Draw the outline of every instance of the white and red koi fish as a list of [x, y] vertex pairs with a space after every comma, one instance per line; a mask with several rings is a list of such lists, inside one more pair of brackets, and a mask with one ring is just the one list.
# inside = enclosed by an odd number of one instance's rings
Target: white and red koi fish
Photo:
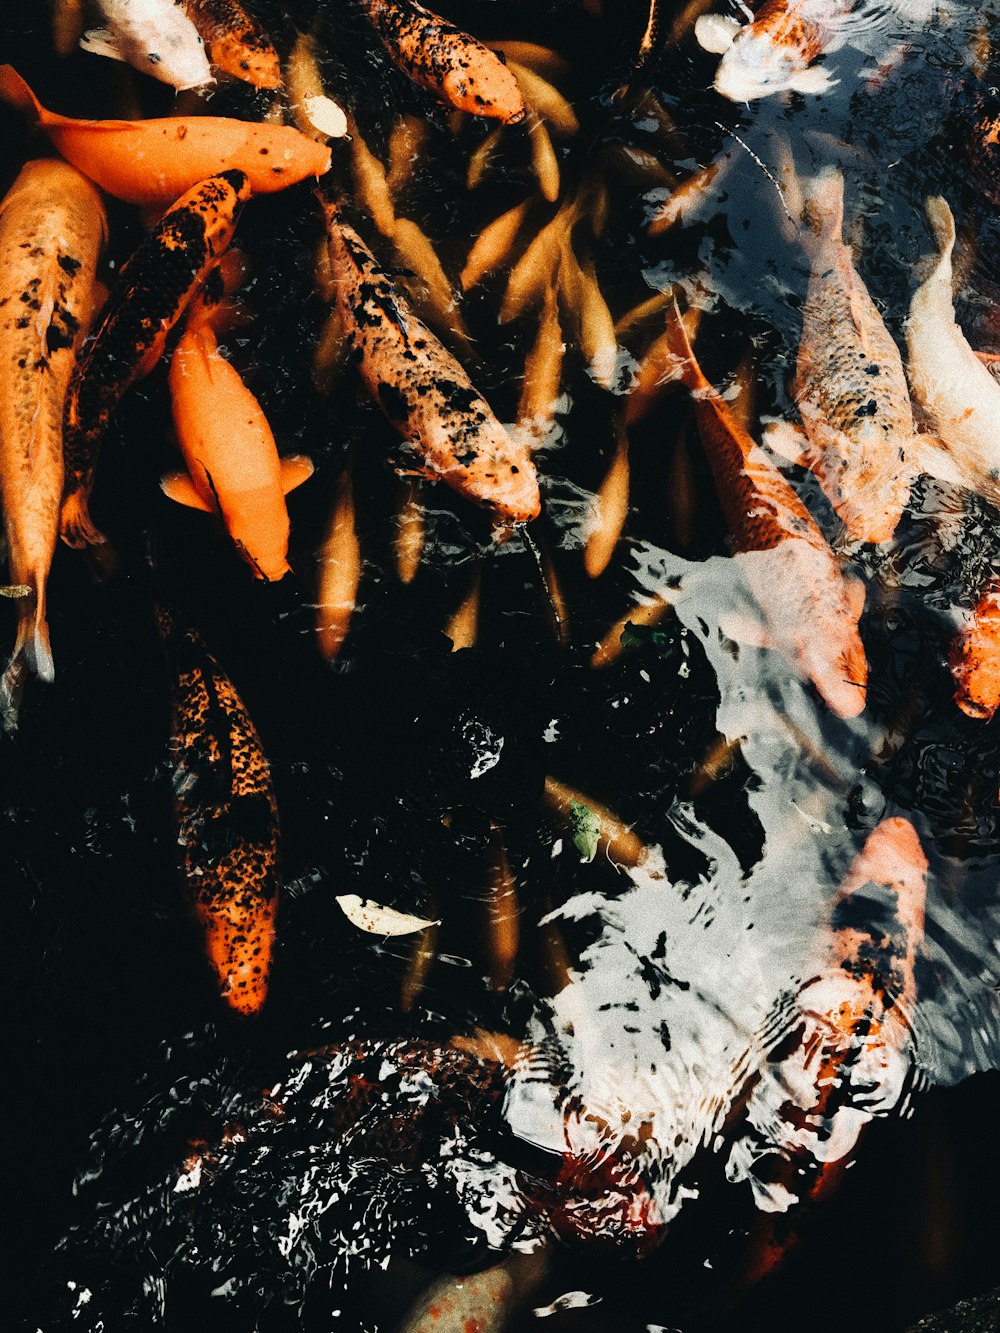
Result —
[[668, 313], [668, 328], [677, 362], [677, 374], [692, 393], [699, 432], [744, 575], [766, 621], [762, 644], [779, 650], [804, 679], [811, 680], [833, 712], [844, 718], [858, 715], [865, 706], [868, 665], [857, 627], [864, 603], [864, 586], [858, 580], [845, 578], [823, 534], [786, 479], [736, 419], [724, 400], [705, 378], [692, 350], [676, 303]]
[[28, 162], [0, 205], [0, 480], [11, 580], [27, 589], [19, 608], [18, 642], [0, 685], [0, 706], [6, 726], [15, 726], [18, 701], [27, 665], [46, 682], [55, 677], [46, 616], [46, 583], [58, 535], [63, 479], [63, 417], [65, 400], [80, 341], [89, 327], [95, 304], [94, 271], [107, 226], [103, 205], [94, 186], [69, 164], [53, 159]]
[[[705, 50], [722, 56], [713, 86], [723, 96], [740, 103], [786, 92], [822, 94], [838, 82], [818, 61], [842, 48], [848, 41], [865, 49], [887, 14], [886, 6], [876, 9], [864, 0], [766, 0], [749, 22], [718, 14], [702, 15], [695, 26], [697, 40]], [[915, 22], [926, 21], [934, 12], [937, 0], [892, 0], [887, 10]]]
[[[799, 991], [791, 1025], [751, 1093], [748, 1108], [749, 1131], [732, 1148], [728, 1172], [731, 1180], [750, 1180], [758, 1207], [768, 1214], [781, 1213], [805, 1196], [816, 1199], [834, 1187], [865, 1125], [876, 1116], [888, 1114], [902, 1099], [913, 1065], [913, 1019], [917, 998], [915, 972], [918, 949], [923, 940], [928, 864], [915, 829], [907, 819], [896, 817], [879, 823], [853, 861], [837, 895], [830, 920], [818, 942], [818, 973]], [[754, 1279], [776, 1267], [793, 1237], [767, 1222], [760, 1227], [750, 1249]]]
[[850, 249], [842, 240], [844, 178], [832, 169], [813, 181], [807, 191], [806, 214], [808, 229], [803, 241], [812, 263], [793, 392], [805, 431], [781, 424], [765, 431], [765, 443], [814, 471], [851, 539], [879, 544], [892, 538], [909, 497], [911, 483], [919, 468], [914, 460], [914, 421], [901, 355], [854, 266]]
[[105, 26], [85, 32], [79, 44], [86, 51], [129, 63], [138, 70], [181, 91], [204, 86], [213, 82], [209, 63], [202, 40], [194, 24], [185, 11], [183, 0], [96, 0], [96, 6]]

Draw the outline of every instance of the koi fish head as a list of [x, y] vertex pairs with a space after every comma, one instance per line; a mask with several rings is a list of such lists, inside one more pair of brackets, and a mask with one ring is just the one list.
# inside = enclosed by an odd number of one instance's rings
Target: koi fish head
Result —
[[696, 32], [700, 44], [707, 50], [723, 53], [713, 85], [719, 94], [736, 102], [745, 102], [789, 91], [816, 94], [824, 92], [836, 82], [825, 70], [809, 65], [814, 53], [811, 48], [789, 40], [782, 40], [778, 34], [753, 24], [738, 28], [734, 23], [709, 14], [699, 21]]
[[868, 673], [868, 663], [856, 625], [842, 620], [836, 622], [832, 616], [824, 634], [812, 636], [800, 642], [798, 663], [803, 675], [812, 682], [832, 712], [843, 719], [858, 716], [865, 708]]
[[484, 52], [484, 57], [470, 69], [460, 66], [449, 70], [444, 79], [443, 86], [450, 102], [459, 109], [474, 115], [500, 120], [503, 124], [517, 124], [525, 118], [526, 108], [519, 86], [514, 75], [499, 58], [491, 52]]

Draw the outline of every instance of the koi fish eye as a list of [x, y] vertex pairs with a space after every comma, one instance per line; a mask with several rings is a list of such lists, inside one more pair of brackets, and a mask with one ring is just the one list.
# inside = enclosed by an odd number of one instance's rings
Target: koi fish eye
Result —
[[154, 65], [161, 63], [162, 57], [156, 53], [149, 53], [147, 58], [150, 63]]

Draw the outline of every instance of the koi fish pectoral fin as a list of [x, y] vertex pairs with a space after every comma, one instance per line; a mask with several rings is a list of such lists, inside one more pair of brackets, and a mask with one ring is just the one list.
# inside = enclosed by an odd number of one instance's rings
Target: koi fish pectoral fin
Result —
[[161, 478], [160, 485], [161, 489], [166, 496], [177, 503], [209, 513], [213, 512], [213, 506], [207, 503], [197, 490], [192, 480], [187, 472], [175, 472]]
[[282, 491], [286, 495], [311, 477], [314, 471], [314, 465], [311, 459], [302, 455], [290, 455], [280, 459], [281, 483]]
[[742, 25], [735, 17], [709, 13], [698, 18], [695, 25], [695, 37], [702, 49], [711, 54], [724, 54], [731, 46]]
[[789, 90], [805, 94], [822, 94], [840, 82], [821, 66], [813, 66], [791, 76], [787, 81], [786, 85]]
[[127, 63], [128, 58], [122, 51], [118, 40], [112, 32], [106, 29], [91, 29], [82, 34], [79, 45], [86, 52]]

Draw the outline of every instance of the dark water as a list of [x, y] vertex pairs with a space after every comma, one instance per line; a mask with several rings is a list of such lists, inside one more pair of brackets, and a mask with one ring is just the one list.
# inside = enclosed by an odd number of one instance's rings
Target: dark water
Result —
[[[254, 583], [216, 525], [162, 497], [156, 479], [176, 466], [163, 367], [125, 398], [105, 445], [92, 510], [111, 542], [100, 558], [59, 550], [49, 589], [57, 684], [29, 687], [20, 729], [0, 754], [6, 897], [8, 1308], [28, 1328], [394, 1329], [430, 1280], [506, 1262], [516, 1285], [510, 1329], [645, 1330], [904, 1328], [922, 1313], [1000, 1282], [991, 1218], [999, 1182], [993, 1139], [1000, 1104], [998, 730], [956, 710], [946, 658], [956, 616], [1000, 551], [995, 512], [984, 500], [923, 478], [891, 547], [845, 553], [868, 586], [861, 629], [872, 673], [863, 717], [838, 722], [777, 654], [731, 642], [719, 622], [746, 602], [686, 394], [668, 392], [630, 433], [630, 511], [609, 569], [591, 581], [580, 558], [633, 367], [662, 325], [662, 312], [623, 337], [614, 392], [597, 385], [569, 326], [559, 414], [538, 456], [545, 512], [534, 528], [567, 607], [568, 643], [555, 637], [534, 564], [518, 542], [496, 546], [483, 515], [441, 488], [421, 487], [428, 536], [418, 577], [406, 587], [395, 574], [399, 442], [346, 368], [324, 398], [311, 383], [311, 353], [327, 315], [312, 278], [321, 225], [307, 187], [252, 202], [239, 226], [253, 317], [225, 346], [266, 410], [282, 452], [308, 453], [317, 473], [290, 497], [293, 574], [273, 587]], [[840, 164], [860, 273], [899, 338], [918, 259], [931, 251], [922, 198], [944, 192], [972, 255], [957, 312], [974, 345], [995, 351], [996, 213], [963, 148], [994, 71], [975, 79], [969, 51], [981, 5], [908, 30], [904, 55], [877, 87], [861, 76], [893, 34], [877, 25], [871, 51], [841, 50], [833, 93], [733, 105], [710, 91], [715, 62], [687, 36], [663, 47], [643, 77], [653, 100], [614, 101], [646, 22], [642, 5], [450, 4], [447, 15], [483, 38], [540, 41], [567, 58], [557, 82], [581, 119], [578, 133], [557, 141], [562, 195], [606, 187], [607, 225], [573, 232], [616, 318], [675, 280], [706, 312], [696, 348], [711, 381], [724, 388], [748, 351], [754, 356], [758, 417], [786, 412], [809, 267], [782, 227], [775, 145], [789, 139], [801, 173]], [[931, 867], [905, 1094], [864, 1129], [836, 1192], [785, 1214], [757, 1213], [749, 1183], [726, 1179], [753, 1081], [785, 1025], [837, 886], [870, 829], [893, 814], [913, 820]], [[237, 1023], [220, 1007], [177, 887], [166, 751], [170, 681], [151, 612], [158, 597], [198, 628], [246, 703], [270, 758], [281, 816], [285, 895], [269, 1003], [255, 1023]], [[352, 4], [254, 4], [283, 53], [315, 23], [329, 93], [349, 106], [376, 154], [404, 112], [426, 120], [427, 143], [396, 208], [424, 228], [454, 281], [481, 226], [537, 191], [523, 132], [507, 130], [481, 186], [466, 188], [466, 165], [491, 127], [452, 118], [390, 66]], [[48, 53], [48, 10], [36, 2], [0, 18], [2, 51], [52, 107], [68, 114], [167, 113], [171, 93], [82, 53], [61, 64]], [[365, 567], [349, 639], [332, 667], [314, 649], [315, 552], [349, 456]], [[462, 301], [472, 349], [455, 349], [502, 420], [513, 421], [538, 314], [498, 324], [504, 268]], [[548, 775], [615, 811], [651, 850], [636, 870], [582, 857], [543, 794]], [[499, 1092], [448, 1072], [431, 1047], [402, 1068], [395, 1041], [446, 1044], [479, 1028], [525, 1043], [512, 1078]], [[498, 829], [518, 884], [521, 947], [508, 987], [492, 984], [486, 901]], [[655, 163], [680, 180], [727, 150], [735, 160], [722, 188], [691, 224], [651, 240], [644, 226], [665, 187]], [[334, 899], [349, 892], [441, 922], [422, 989], [412, 983], [414, 936], [384, 939], [355, 930]], [[631, 605], [661, 594], [677, 607], [604, 671], [589, 665], [595, 644]], [[477, 576], [482, 584], [476, 646], [456, 653], [442, 631]], [[774, 1221], [787, 1255], [771, 1277], [752, 1283], [747, 1265], [764, 1219]], [[4, 187], [38, 144], [6, 109], [0, 115]], [[112, 204], [110, 257], [120, 265], [143, 234], [134, 210]], [[209, 105], [217, 113], [263, 116], [270, 96], [221, 87]], [[788, 472], [832, 540], [839, 525], [808, 473]], [[393, 252], [348, 199], [352, 219], [390, 268]], [[642, 1124], [648, 1137], [622, 1174], [613, 1153]], [[519, 246], [556, 211], [536, 197]], [[335, 144], [334, 173], [348, 186], [347, 148]]]

